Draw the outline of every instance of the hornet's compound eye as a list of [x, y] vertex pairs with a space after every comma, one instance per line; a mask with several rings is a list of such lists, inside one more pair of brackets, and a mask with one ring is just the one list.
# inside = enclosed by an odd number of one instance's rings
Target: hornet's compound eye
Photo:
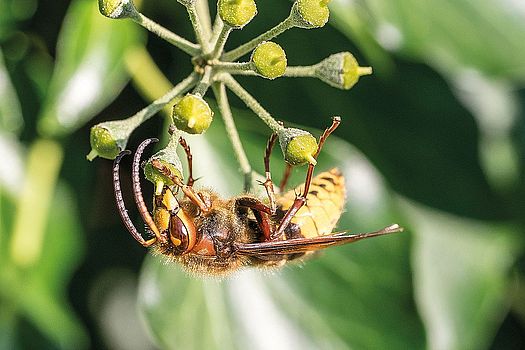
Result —
[[181, 255], [186, 253], [192, 250], [195, 245], [197, 238], [197, 232], [193, 223], [186, 215], [183, 210], [179, 210], [177, 215], [172, 215], [170, 221], [170, 226], [169, 230], [170, 238], [171, 243], [173, 244], [175, 253]]

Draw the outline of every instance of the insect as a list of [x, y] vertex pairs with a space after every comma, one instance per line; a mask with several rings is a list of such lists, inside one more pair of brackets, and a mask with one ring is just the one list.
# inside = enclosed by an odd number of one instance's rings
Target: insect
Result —
[[[152, 215], [145, 204], [139, 180], [140, 160], [145, 147], [157, 139], [148, 139], [141, 143], [134, 156], [132, 170], [133, 191], [139, 211], [146, 225], [147, 239], [141, 235], [130, 220], [123, 201], [119, 177], [119, 167], [122, 157], [132, 152], [123, 150], [115, 159], [113, 169], [113, 180], [118, 210], [125, 225], [133, 237], [145, 247], [155, 246], [156, 251], [183, 265], [189, 272], [199, 275], [225, 275], [245, 266], [268, 267], [278, 267], [289, 261], [299, 259], [324, 248], [341, 245], [368, 238], [402, 231], [401, 227], [395, 224], [374, 232], [351, 234], [347, 231], [332, 232], [343, 210], [345, 198], [344, 178], [336, 168], [313, 177], [314, 165], [309, 163], [304, 184], [293, 190], [283, 194], [275, 194], [270, 172], [270, 156], [277, 137], [273, 133], [268, 142], [264, 157], [266, 180], [263, 184], [268, 195], [266, 201], [246, 193], [232, 198], [222, 198], [212, 190], [197, 190], [193, 188], [192, 155], [189, 147], [183, 138], [178, 139], [186, 153], [189, 169], [189, 180], [185, 183], [160, 162], [152, 160], [151, 165], [174, 182], [174, 187], [164, 186], [160, 194], [154, 194]], [[340, 117], [334, 117], [332, 125], [326, 129], [320, 138], [314, 158], [318, 156], [327, 138], [340, 125]], [[292, 168], [288, 166], [279, 188], [284, 188]], [[178, 189], [182, 190], [182, 198], [177, 198]]]

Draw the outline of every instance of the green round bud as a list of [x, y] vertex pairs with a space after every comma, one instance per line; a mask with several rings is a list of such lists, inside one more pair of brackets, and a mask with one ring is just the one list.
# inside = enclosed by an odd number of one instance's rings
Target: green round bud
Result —
[[114, 159], [122, 150], [117, 144], [117, 143], [110, 133], [110, 131], [102, 127], [95, 126], [91, 128], [90, 135], [90, 144], [92, 149], [88, 157], [90, 161], [97, 156], [108, 159]]
[[100, 13], [105, 16], [113, 19], [128, 18], [137, 13], [137, 11], [133, 4], [132, 0], [98, 0], [99, 8]]
[[327, 22], [329, 18], [329, 11], [328, 4], [331, 0], [296, 0], [292, 8], [292, 14], [297, 16], [299, 20], [299, 23], [296, 23], [296, 26], [309, 29], [310, 28], [316, 28], [323, 27]]
[[218, 5], [218, 12], [221, 19], [228, 25], [235, 28], [242, 28], [247, 24], [254, 18], [257, 13], [257, 9], [256, 4], [254, 0], [219, 0]]
[[198, 94], [188, 94], [181, 99], [178, 103], [174, 105], [172, 116], [174, 124], [178, 129], [191, 134], [200, 134], [207, 130], [211, 123], [213, 118], [213, 113], [207, 102]]
[[[157, 185], [160, 183], [167, 186], [172, 186], [174, 185], [173, 181], [162, 173], [156, 168], [152, 166], [151, 160], [155, 158], [151, 158], [151, 159], [147, 161], [144, 167], [144, 172], [146, 179]], [[178, 178], [182, 179], [182, 169], [171, 163], [169, 163], [159, 158], [159, 162], [168, 168], [174, 175], [175, 173]]]
[[151, 164], [154, 160], [159, 162], [164, 166], [170, 170], [170, 172], [182, 181], [183, 178], [182, 173], [182, 163], [177, 153], [178, 141], [178, 136], [171, 138], [167, 146], [163, 149], [156, 153], [145, 163], [144, 170], [145, 177], [150, 181], [156, 185], [156, 192], [162, 191], [163, 185], [172, 186], [176, 184], [167, 176], [166, 176]]
[[287, 66], [287, 60], [285, 51], [283, 50], [281, 46], [273, 42], [263, 42], [256, 47], [252, 54], [251, 60], [257, 73], [266, 78], [273, 79], [280, 77], [284, 74]]
[[90, 133], [90, 144], [92, 148], [91, 152], [88, 154], [87, 159], [91, 161], [98, 156], [112, 160], [125, 148], [130, 135], [137, 126], [125, 119], [123, 120], [111, 121], [100, 123], [92, 127]]
[[279, 142], [286, 162], [292, 165], [303, 165], [309, 163], [315, 165], [316, 163], [314, 156], [318, 149], [317, 140], [308, 132], [300, 129], [292, 128], [286, 128], [279, 131], [278, 134]]
[[372, 67], [360, 67], [354, 56], [348, 52], [341, 52], [330, 56], [316, 65], [315, 72], [317, 77], [328, 84], [337, 88], [348, 90], [358, 82], [360, 76], [372, 74]]

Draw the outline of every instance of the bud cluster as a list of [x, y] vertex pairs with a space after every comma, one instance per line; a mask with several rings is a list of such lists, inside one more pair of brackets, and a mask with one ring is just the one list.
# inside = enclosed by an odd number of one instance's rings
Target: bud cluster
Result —
[[[221, 115], [230, 129], [235, 128], [233, 121], [226, 119], [231, 117], [231, 110], [224, 94], [225, 87], [236, 95], [277, 134], [285, 161], [292, 165], [314, 164], [318, 145], [316, 140], [309, 132], [294, 128], [286, 128], [279, 123], [234, 79], [233, 75], [251, 75], [273, 80], [282, 77], [315, 77], [336, 88], [349, 89], [356, 84], [360, 76], [371, 74], [371, 67], [360, 67], [352, 54], [348, 52], [333, 54], [315, 65], [302, 67], [288, 67], [286, 51], [274, 41], [277, 36], [291, 28], [313, 29], [323, 27], [328, 22], [330, 13], [328, 5], [331, 0], [295, 0], [290, 9], [288, 17], [272, 28], [235, 49], [226, 52], [224, 48], [230, 32], [244, 28], [258, 13], [256, 0], [218, 0], [215, 24], [210, 34], [211, 23], [205, 23], [197, 4], [200, 0], [177, 0], [186, 10], [196, 35], [197, 43], [192, 43], [156, 23], [139, 12], [130, 0], [98, 0], [100, 12], [105, 16], [114, 19], [129, 18], [189, 54], [194, 65], [194, 72], [163, 97], [141, 111], [142, 115], [122, 120], [102, 123], [93, 127], [91, 131], [91, 153], [87, 156], [90, 160], [97, 156], [113, 159], [124, 149], [133, 130], [144, 121], [169, 103], [175, 101], [171, 114], [172, 124], [181, 132], [192, 134], [202, 134], [210, 127], [214, 114], [204, 97], [209, 87], [213, 87]], [[180, 162], [175, 151], [177, 144], [170, 141], [169, 145], [151, 158], [157, 159], [173, 173], [182, 176]], [[168, 184], [172, 181], [152, 167], [151, 160], [145, 166], [146, 177], [157, 185]], [[246, 158], [236, 130], [229, 130], [228, 135], [231, 140], [238, 160]], [[249, 53], [249, 61], [237, 61]], [[208, 6], [206, 0], [198, 5]], [[244, 165], [243, 169], [250, 168]]]

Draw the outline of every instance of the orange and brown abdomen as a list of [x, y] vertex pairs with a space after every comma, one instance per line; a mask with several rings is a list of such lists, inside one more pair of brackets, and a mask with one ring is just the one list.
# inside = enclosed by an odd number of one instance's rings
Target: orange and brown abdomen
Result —
[[[307, 202], [296, 214], [291, 222], [299, 227], [301, 235], [308, 238], [330, 234], [336, 225], [342, 213], [345, 202], [345, 189], [344, 178], [340, 171], [335, 168], [320, 174], [313, 178], [307, 196]], [[277, 197], [277, 204], [280, 209], [284, 211], [291, 207], [295, 199], [297, 193], [301, 193], [304, 189], [304, 184], [293, 190], [289, 191]]]

